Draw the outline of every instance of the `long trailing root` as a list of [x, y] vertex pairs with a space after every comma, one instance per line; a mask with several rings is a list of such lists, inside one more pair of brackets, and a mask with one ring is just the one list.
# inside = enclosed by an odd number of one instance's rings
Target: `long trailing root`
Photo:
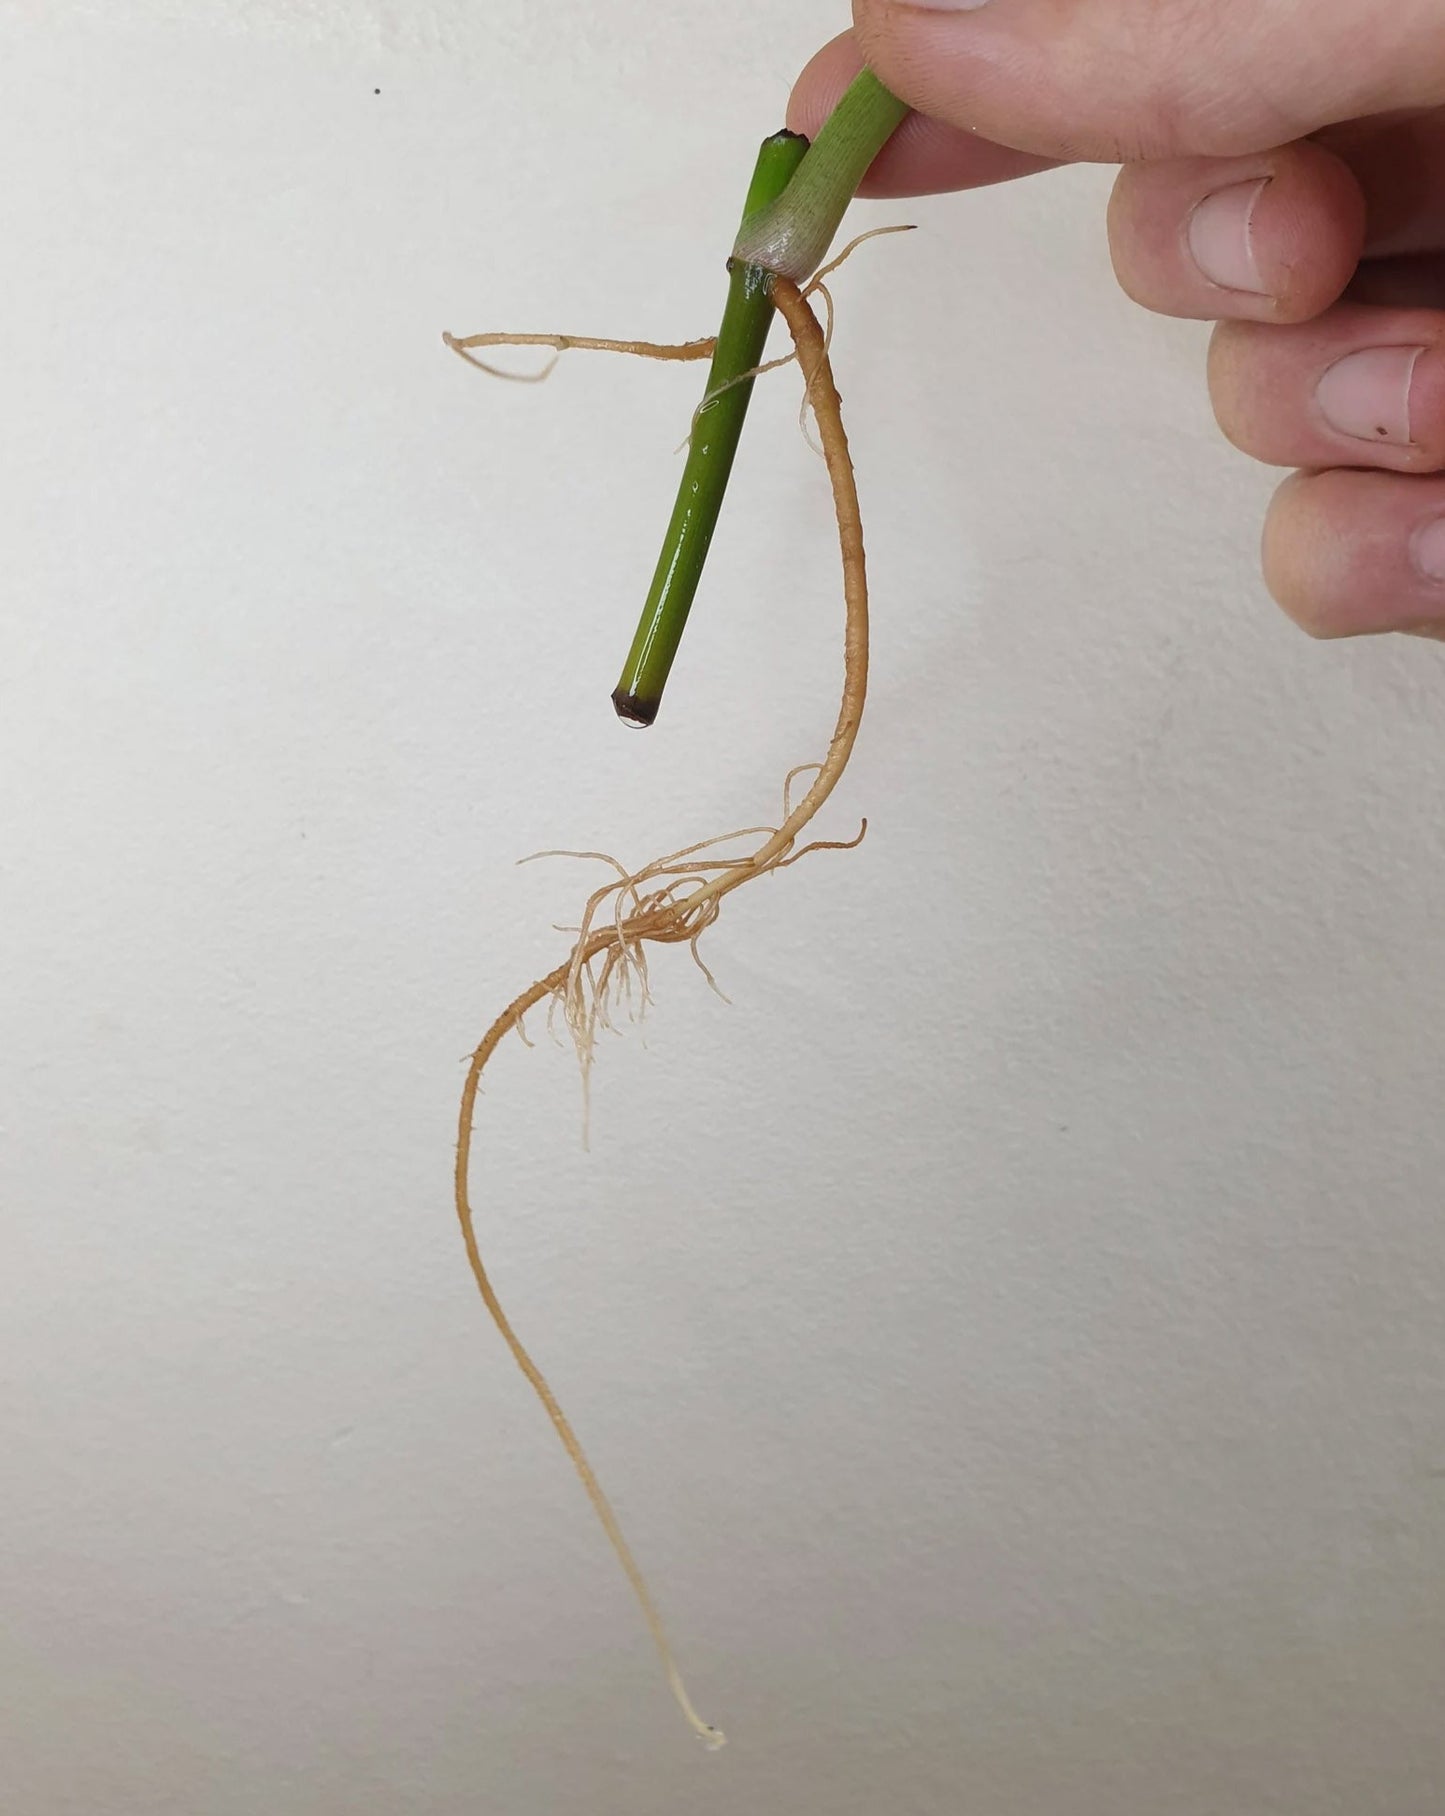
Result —
[[[782, 822], [700, 842], [631, 872], [601, 853], [572, 854], [602, 859], [619, 875], [588, 897], [569, 957], [519, 995], [496, 1019], [471, 1057], [461, 1098], [455, 1173], [455, 1206], [469, 1263], [484, 1304], [508, 1348], [550, 1417], [642, 1609], [673, 1694], [692, 1728], [712, 1748], [725, 1738], [697, 1715], [674, 1659], [658, 1610], [606, 1496], [559, 1402], [510, 1323], [480, 1253], [469, 1189], [473, 1128], [482, 1075], [501, 1041], [544, 1001], [561, 1010], [587, 1078], [597, 1031], [608, 1026], [619, 998], [640, 1012], [649, 999], [647, 946], [687, 944], [710, 982], [714, 981], [698, 953], [698, 940], [718, 917], [724, 899], [741, 886], [820, 849], [843, 849], [861, 840], [797, 842], [837, 786], [854, 746], [867, 691], [868, 613], [865, 555], [855, 478], [823, 330], [803, 294], [790, 281], [776, 279], [773, 300], [789, 326], [827, 461], [839, 532], [845, 605], [844, 682], [836, 725], [823, 762], [794, 769], [785, 782]], [[516, 344], [607, 348], [651, 357], [697, 358], [704, 341], [664, 350], [642, 343], [599, 342], [559, 336], [473, 336], [462, 342], [446, 337], [465, 357], [477, 346]], [[811, 769], [814, 778], [796, 805], [792, 801], [794, 781]], [[729, 855], [727, 849], [752, 835], [762, 842], [744, 855]]]

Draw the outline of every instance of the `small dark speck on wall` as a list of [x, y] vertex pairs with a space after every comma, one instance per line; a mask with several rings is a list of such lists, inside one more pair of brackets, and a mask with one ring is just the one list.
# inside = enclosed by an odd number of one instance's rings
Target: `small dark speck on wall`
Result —
[[381, 89], [379, 87], [374, 89], [374, 94], [378, 96], [382, 93]]

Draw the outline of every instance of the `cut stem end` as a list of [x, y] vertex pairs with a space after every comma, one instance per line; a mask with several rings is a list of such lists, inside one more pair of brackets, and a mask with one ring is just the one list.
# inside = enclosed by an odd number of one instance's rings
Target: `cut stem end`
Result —
[[642, 728], [650, 727], [655, 721], [660, 705], [660, 700], [645, 700], [618, 687], [612, 694], [612, 703], [619, 719], [631, 726]]

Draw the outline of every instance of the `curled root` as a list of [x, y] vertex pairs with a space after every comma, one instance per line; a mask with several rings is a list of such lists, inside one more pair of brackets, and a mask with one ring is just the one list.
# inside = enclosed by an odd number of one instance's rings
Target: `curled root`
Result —
[[[541, 1400], [641, 1606], [673, 1694], [692, 1728], [712, 1748], [723, 1744], [723, 1735], [700, 1718], [690, 1700], [652, 1597], [603, 1490], [551, 1388], [516, 1334], [497, 1296], [478, 1246], [469, 1182], [474, 1119], [482, 1074], [501, 1041], [545, 1000], [562, 1013], [587, 1079], [598, 1029], [608, 1027], [617, 1001], [631, 1001], [639, 1013], [649, 999], [648, 946], [687, 945], [710, 983], [717, 987], [698, 952], [700, 938], [718, 917], [725, 898], [743, 885], [821, 849], [846, 849], [860, 841], [817, 840], [799, 847], [799, 838], [827, 801], [850, 759], [865, 702], [868, 658], [868, 615], [865, 558], [855, 479], [823, 330], [801, 291], [780, 277], [774, 281], [773, 301], [789, 327], [827, 462], [838, 525], [845, 605], [844, 684], [835, 728], [823, 762], [794, 769], [785, 782], [782, 821], [775, 827], [753, 828], [694, 844], [632, 872], [601, 853], [571, 854], [600, 858], [619, 874], [588, 897], [569, 957], [519, 995], [494, 1022], [471, 1057], [461, 1097], [455, 1176], [455, 1206], [471, 1271], [487, 1310], [521, 1371]], [[447, 342], [466, 357], [478, 346], [521, 344], [603, 348], [662, 358], [697, 358], [710, 342], [669, 349], [560, 336], [486, 335]], [[811, 770], [814, 778], [795, 806], [792, 799], [796, 780]], [[762, 842], [741, 856], [726, 850], [751, 836]]]

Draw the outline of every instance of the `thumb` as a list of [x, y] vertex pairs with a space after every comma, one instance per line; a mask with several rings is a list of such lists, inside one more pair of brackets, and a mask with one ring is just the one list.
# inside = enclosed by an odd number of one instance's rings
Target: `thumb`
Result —
[[1011, 147], [1051, 158], [1111, 162], [1193, 155], [1236, 155], [1286, 143], [1347, 118], [1445, 104], [1445, 7], [1437, 0], [907, 0], [854, 0], [856, 38], [867, 62], [899, 96], [921, 111]]

